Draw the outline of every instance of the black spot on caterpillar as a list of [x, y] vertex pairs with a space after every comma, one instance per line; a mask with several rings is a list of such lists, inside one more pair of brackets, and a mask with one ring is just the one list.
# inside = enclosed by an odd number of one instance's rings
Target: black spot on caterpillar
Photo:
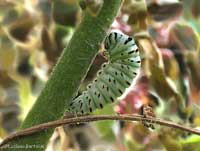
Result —
[[132, 51], [128, 52], [128, 54], [130, 54], [134, 53], [133, 49]]
[[125, 45], [133, 39], [130, 37], [127, 38], [129, 39], [126, 39], [124, 43]]
[[141, 65], [141, 61], [137, 45], [135, 43], [134, 39], [124, 34], [116, 32], [111, 32], [106, 38], [104, 42], [104, 46], [108, 54], [108, 63], [104, 63], [101, 68], [97, 73], [95, 80], [87, 86], [87, 90], [83, 92], [80, 96], [72, 100], [69, 105], [69, 111], [75, 114], [86, 114], [92, 112], [98, 108], [103, 108], [107, 103], [111, 103], [115, 101], [119, 97], [122, 95], [126, 88], [130, 86], [134, 78], [138, 73]]

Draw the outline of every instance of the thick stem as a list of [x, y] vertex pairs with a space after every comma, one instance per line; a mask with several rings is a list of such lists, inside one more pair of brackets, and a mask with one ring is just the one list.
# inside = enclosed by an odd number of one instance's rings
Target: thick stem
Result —
[[[22, 124], [21, 129], [24, 129], [32, 126], [51, 121], [58, 119], [63, 115], [64, 111], [67, 107], [67, 105], [70, 100], [76, 92], [82, 80], [86, 74], [90, 65], [100, 46], [105, 36], [108, 29], [116, 16], [121, 4], [122, 0], [105, 0], [101, 10], [97, 16], [91, 16], [88, 12], [84, 12], [82, 20], [80, 24], [76, 30], [68, 46], [64, 49], [63, 53], [53, 71], [45, 87], [38, 98], [31, 110]], [[20, 138], [11, 142], [10, 144], [10, 148], [3, 149], [3, 151], [36, 151], [34, 150], [40, 151], [44, 150], [48, 141], [49, 137], [52, 135], [53, 129], [48, 130], [36, 133], [30, 136]], [[27, 143], [31, 148], [16, 148], [19, 146], [27, 147], [26, 146]], [[41, 148], [33, 148], [37, 145], [42, 146]], [[13, 145], [19, 145], [15, 147]]]

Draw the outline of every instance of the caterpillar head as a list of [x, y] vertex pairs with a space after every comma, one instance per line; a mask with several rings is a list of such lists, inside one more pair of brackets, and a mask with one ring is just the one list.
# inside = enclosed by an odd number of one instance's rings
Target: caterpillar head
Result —
[[106, 38], [104, 42], [104, 46], [110, 57], [111, 57], [115, 54], [116, 54], [120, 51], [125, 51], [127, 50], [134, 45], [135, 45], [135, 42], [133, 38], [120, 32], [119, 32], [114, 31], [110, 33]]
[[104, 42], [104, 44], [105, 48], [108, 52], [112, 50], [113, 46], [115, 46], [117, 43], [119, 37], [123, 36], [123, 34], [118, 32], [112, 32], [108, 35], [107, 36]]

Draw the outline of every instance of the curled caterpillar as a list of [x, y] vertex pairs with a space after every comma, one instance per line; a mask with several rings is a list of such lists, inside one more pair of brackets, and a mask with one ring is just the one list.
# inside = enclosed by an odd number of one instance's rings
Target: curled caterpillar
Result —
[[106, 38], [104, 42], [104, 48], [105, 46], [108, 62], [103, 64], [102, 64], [101, 68], [98, 72], [96, 77], [92, 83], [87, 86], [87, 90], [83, 92], [80, 96], [74, 99], [69, 105], [69, 112], [76, 114], [86, 114], [91, 112], [98, 108], [103, 108], [103, 106], [109, 103], [113, 102], [124, 93], [125, 89], [129, 87], [134, 79], [138, 73], [141, 65], [141, 61], [137, 45], [135, 43], [134, 39], [124, 34], [117, 32], [111, 32]]

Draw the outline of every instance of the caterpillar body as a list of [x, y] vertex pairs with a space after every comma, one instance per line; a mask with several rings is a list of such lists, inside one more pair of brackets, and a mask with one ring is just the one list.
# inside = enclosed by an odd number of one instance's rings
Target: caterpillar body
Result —
[[122, 33], [116, 32], [111, 32], [106, 38], [104, 42], [104, 48], [105, 46], [108, 62], [103, 64], [102, 64], [101, 68], [98, 72], [96, 78], [87, 86], [87, 90], [83, 92], [80, 96], [72, 100], [72, 101], [69, 105], [69, 112], [76, 114], [86, 114], [91, 112], [98, 108], [103, 108], [104, 105], [114, 102], [116, 99], [122, 95], [126, 88], [128, 88], [138, 73], [141, 65], [141, 61], [137, 45], [135, 43], [134, 39]]

